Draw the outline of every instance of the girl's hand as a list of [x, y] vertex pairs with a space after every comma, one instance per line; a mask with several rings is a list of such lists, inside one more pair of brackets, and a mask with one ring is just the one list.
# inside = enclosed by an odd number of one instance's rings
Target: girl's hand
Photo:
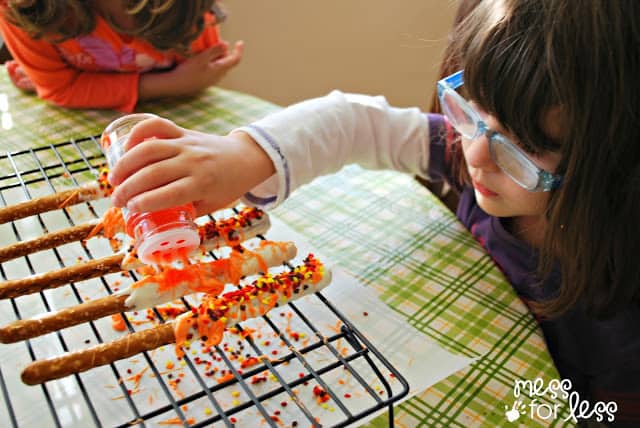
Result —
[[228, 51], [228, 44], [224, 42], [201, 52], [189, 58], [170, 71], [164, 72], [150, 72], [141, 74], [138, 87], [138, 96], [140, 100], [155, 99], [165, 97], [193, 95], [217, 83], [227, 72], [238, 64], [242, 58], [244, 46], [244, 42], [238, 41], [231, 52]]
[[151, 118], [135, 126], [125, 147], [126, 153], [111, 171], [109, 180], [116, 188], [112, 196], [112, 205], [120, 207], [126, 206], [129, 210], [136, 212], [154, 211], [193, 202], [199, 217], [228, 205], [271, 176], [275, 171], [273, 164], [261, 147], [247, 134], [238, 132], [224, 137], [184, 129], [165, 119]]
[[187, 59], [170, 72], [170, 77], [176, 85], [177, 95], [191, 95], [216, 84], [227, 72], [238, 64], [242, 58], [244, 46], [244, 42], [240, 41], [235, 43], [234, 50], [229, 51], [227, 41], [201, 52]]
[[35, 86], [31, 80], [26, 74], [19, 63], [14, 60], [8, 60], [5, 64], [8, 74], [13, 84], [18, 88], [26, 92], [35, 92], [36, 90]]

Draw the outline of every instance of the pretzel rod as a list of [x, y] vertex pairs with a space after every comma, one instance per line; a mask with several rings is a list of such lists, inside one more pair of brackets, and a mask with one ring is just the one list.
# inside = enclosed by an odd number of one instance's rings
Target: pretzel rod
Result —
[[[100, 233], [107, 238], [112, 238], [118, 233], [123, 233], [125, 228], [124, 222], [120, 209], [110, 208], [101, 219], [94, 219], [83, 224], [63, 229], [26, 241], [16, 243], [0, 248], [0, 263], [36, 252], [56, 247], [68, 243], [88, 239]], [[208, 222], [198, 227], [204, 251], [210, 251], [223, 245], [223, 234], [227, 241], [242, 240], [242, 234], [247, 232], [235, 230], [239, 227], [250, 228], [252, 221], [262, 221], [266, 214], [257, 208], [244, 208], [240, 213], [228, 219]], [[264, 219], [268, 223], [262, 229], [253, 231], [252, 237], [265, 232], [269, 228], [268, 219]], [[135, 267], [123, 266], [123, 269], [129, 270], [140, 266], [139, 262]], [[214, 237], [221, 238], [213, 241]], [[258, 223], [253, 225], [258, 227]]]
[[114, 341], [43, 360], [35, 361], [27, 366], [23, 371], [21, 377], [24, 384], [35, 385], [91, 369], [175, 342], [177, 352], [182, 355], [181, 347], [188, 332], [193, 328], [198, 336], [209, 346], [217, 345], [222, 339], [224, 329], [247, 319], [264, 315], [275, 306], [321, 290], [329, 284], [331, 279], [331, 272], [310, 255], [301, 266], [296, 267], [293, 271], [275, 275], [268, 274], [258, 279], [254, 283], [239, 290], [206, 300], [197, 308], [183, 314], [175, 321], [130, 334]]
[[[12, 343], [42, 335], [120, 312], [145, 309], [157, 305], [168, 302], [195, 292], [207, 292], [218, 295], [223, 289], [226, 283], [237, 283], [238, 278], [253, 275], [266, 268], [279, 265], [295, 256], [295, 246], [291, 243], [265, 242], [267, 243], [254, 252], [234, 250], [229, 259], [221, 259], [210, 262], [191, 265], [184, 269], [169, 269], [164, 272], [136, 282], [126, 289], [115, 294], [86, 302], [75, 306], [29, 319], [16, 321], [0, 328], [0, 343]], [[166, 284], [167, 280], [182, 277], [182, 280], [172, 284]], [[150, 290], [143, 289], [151, 286]]]
[[57, 247], [70, 242], [79, 241], [83, 239], [100, 223], [100, 219], [95, 219], [85, 223], [75, 226], [62, 229], [30, 240], [19, 242], [0, 248], [0, 263], [36, 252]]
[[68, 327], [100, 318], [105, 316], [124, 311], [125, 307], [124, 302], [128, 296], [124, 295], [110, 295], [105, 297], [93, 300], [68, 308], [55, 312], [50, 312], [38, 317], [13, 322], [5, 326], [0, 328], [0, 343], [12, 343], [28, 339], [39, 336]]
[[71, 282], [76, 282], [120, 271], [120, 263], [124, 256], [120, 253], [102, 258], [91, 260], [50, 272], [34, 275], [24, 278], [6, 281], [0, 284], [0, 299], [12, 298], [20, 296], [35, 293], [47, 289], [56, 288]]
[[37, 214], [58, 209], [83, 202], [100, 199], [109, 195], [112, 190], [111, 186], [106, 182], [106, 174], [104, 171], [98, 181], [88, 183], [76, 189], [71, 189], [36, 198], [16, 204], [0, 208], [0, 223], [4, 223]]
[[96, 367], [102, 366], [134, 355], [144, 351], [154, 349], [167, 344], [173, 343], [175, 339], [173, 324], [167, 323], [156, 327], [132, 333], [111, 342], [98, 345], [90, 348], [43, 360], [36, 361], [28, 365], [22, 373], [21, 377], [23, 382], [28, 385], [34, 385], [60, 378], [76, 373], [80, 373]]
[[[52, 271], [14, 280], [10, 280], [0, 283], [0, 299], [12, 298], [41, 291], [45, 289], [55, 288], [69, 283], [98, 277], [123, 270], [132, 270], [143, 266], [142, 262], [132, 253], [125, 255], [125, 252], [87, 261], [71, 266]], [[266, 232], [270, 226], [269, 218], [263, 211], [247, 207], [234, 217], [214, 222], [208, 222], [198, 228], [202, 243], [200, 249], [208, 251], [224, 246], [229, 243], [234, 244]]]

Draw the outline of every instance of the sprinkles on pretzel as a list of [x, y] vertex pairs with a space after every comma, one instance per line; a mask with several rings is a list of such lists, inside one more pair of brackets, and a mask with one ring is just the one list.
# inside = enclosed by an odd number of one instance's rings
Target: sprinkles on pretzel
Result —
[[[0, 248], [0, 263], [16, 258], [55, 247], [72, 242], [85, 241], [98, 235], [110, 240], [112, 248], [117, 251], [121, 243], [115, 236], [125, 231], [125, 222], [120, 208], [112, 207], [107, 210], [100, 219], [94, 219], [82, 224], [66, 228], [29, 240], [14, 243]], [[243, 241], [263, 232], [245, 232], [269, 220], [263, 218], [267, 215], [258, 208], [245, 207], [232, 217], [225, 219], [207, 222], [198, 227], [202, 245], [200, 249], [205, 252], [222, 246], [221, 242], [231, 245]], [[132, 269], [127, 265], [132, 262], [138, 266], [137, 257], [133, 254], [134, 248], [130, 246], [125, 257], [123, 269]], [[212, 246], [212, 242], [221, 243], [216, 246]]]
[[[133, 245], [121, 253], [92, 260], [44, 273], [0, 283], [0, 299], [16, 297], [41, 291], [45, 289], [54, 288], [64, 285], [70, 282], [88, 279], [125, 270], [132, 270], [142, 267], [143, 263], [138, 259]], [[200, 251], [204, 253], [221, 247], [237, 245], [241, 242], [259, 235], [266, 233], [270, 226], [269, 216], [258, 208], [244, 208], [237, 214], [229, 218], [216, 221], [210, 221], [198, 227], [201, 239]], [[29, 241], [12, 245], [18, 247], [17, 251], [5, 250], [5, 254], [29, 250], [35, 252], [34, 245], [27, 245]], [[116, 224], [120, 210], [112, 211], [111, 217]], [[118, 225], [110, 225], [109, 231], [117, 230]], [[61, 243], [59, 239], [53, 242]], [[2, 248], [0, 255], [4, 254]]]
[[239, 290], [226, 293], [221, 296], [209, 296], [197, 307], [181, 315], [174, 321], [129, 334], [117, 340], [44, 360], [34, 361], [25, 368], [21, 376], [23, 382], [29, 385], [34, 385], [78, 373], [122, 359], [172, 343], [176, 343], [176, 352], [180, 357], [184, 353], [182, 347], [190, 330], [194, 329], [206, 346], [215, 346], [221, 341], [225, 329], [247, 319], [264, 315], [272, 308], [298, 298], [321, 290], [331, 282], [331, 272], [311, 254], [301, 264], [289, 272], [284, 272], [276, 275], [266, 274]]
[[250, 285], [245, 286], [238, 290], [225, 293], [220, 296], [209, 294], [204, 296], [201, 304], [177, 318], [175, 324], [176, 354], [180, 357], [184, 354], [182, 348], [191, 329], [195, 329], [207, 348], [219, 344], [225, 329], [241, 321], [263, 315], [273, 308], [289, 301], [320, 290], [330, 283], [330, 273], [319, 260], [315, 258], [313, 254], [309, 254], [304, 260], [302, 264], [289, 271], [274, 275], [268, 273], [257, 279]]
[[39, 315], [33, 318], [15, 321], [0, 328], [0, 343], [11, 343], [35, 337], [85, 322], [121, 312], [142, 310], [172, 301], [186, 295], [201, 292], [217, 295], [222, 292], [226, 283], [236, 284], [244, 277], [267, 271], [270, 267], [279, 266], [295, 257], [297, 250], [292, 242], [261, 241], [259, 246], [251, 251], [238, 246], [234, 248], [228, 258], [191, 264], [178, 268], [167, 267], [161, 272], [148, 276], [113, 294], [86, 302], [54, 312]]
[[40, 197], [31, 200], [0, 208], [0, 223], [5, 223], [11, 221], [45, 212], [63, 208], [80, 203], [100, 199], [110, 196], [113, 191], [113, 187], [107, 182], [108, 170], [104, 169], [100, 170], [97, 180], [86, 184], [75, 189], [71, 189]]

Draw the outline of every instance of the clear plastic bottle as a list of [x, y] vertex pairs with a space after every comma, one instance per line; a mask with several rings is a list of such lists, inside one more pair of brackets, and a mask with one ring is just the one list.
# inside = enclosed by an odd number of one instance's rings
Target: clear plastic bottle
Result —
[[[146, 264], [166, 264], [178, 259], [183, 258], [200, 245], [200, 240], [197, 226], [194, 222], [195, 210], [192, 203], [168, 209], [153, 212], [131, 213], [125, 208], [121, 209], [126, 223], [126, 232], [135, 239], [138, 256]], [[123, 116], [110, 123], [105, 129], [101, 137], [101, 145], [107, 159], [109, 167], [113, 167], [124, 154], [124, 147], [134, 126], [142, 121], [157, 116], [146, 113], [140, 113]]]

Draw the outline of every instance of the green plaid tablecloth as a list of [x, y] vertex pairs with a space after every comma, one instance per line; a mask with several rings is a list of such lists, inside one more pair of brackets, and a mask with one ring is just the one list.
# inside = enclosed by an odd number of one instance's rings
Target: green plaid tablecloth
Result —
[[[12, 85], [4, 68], [0, 68], [0, 152], [9, 152], [46, 144], [51, 144], [100, 134], [109, 122], [123, 114], [119, 112], [110, 110], [76, 110], [57, 107], [39, 100], [35, 95], [22, 92]], [[255, 120], [278, 108], [274, 105], [243, 94], [216, 88], [194, 97], [187, 98], [179, 103], [172, 101], [159, 101], [139, 103], [136, 112], [148, 112], [169, 118], [181, 126], [205, 132], [227, 133], [232, 129], [249, 121]]]
[[[514, 422], [507, 422], [506, 413], [516, 403], [513, 393], [515, 380], [543, 379], [545, 385], [559, 377], [550, 357], [537, 324], [492, 261], [451, 213], [432, 195], [410, 177], [392, 172], [370, 172], [351, 166], [332, 176], [324, 177], [300, 189], [275, 213], [308, 239], [318, 251], [329, 256], [342, 268], [376, 291], [380, 298], [413, 326], [452, 353], [479, 358], [477, 362], [396, 407], [395, 420], [398, 427], [566, 426], [567, 406], [548, 397], [522, 397], [521, 416]], [[112, 111], [79, 111], [54, 107], [14, 88], [4, 71], [0, 69], [0, 151], [13, 151], [99, 134], [105, 125], [120, 114]], [[183, 126], [208, 132], [225, 133], [277, 109], [274, 105], [247, 95], [220, 89], [213, 89], [182, 102], [157, 102], [141, 104], [137, 110], [152, 112], [169, 118]], [[540, 416], [532, 419], [529, 404], [536, 398]], [[370, 424], [380, 428], [387, 425], [386, 417], [379, 417]], [[550, 418], [547, 410], [557, 404], [558, 418]]]

